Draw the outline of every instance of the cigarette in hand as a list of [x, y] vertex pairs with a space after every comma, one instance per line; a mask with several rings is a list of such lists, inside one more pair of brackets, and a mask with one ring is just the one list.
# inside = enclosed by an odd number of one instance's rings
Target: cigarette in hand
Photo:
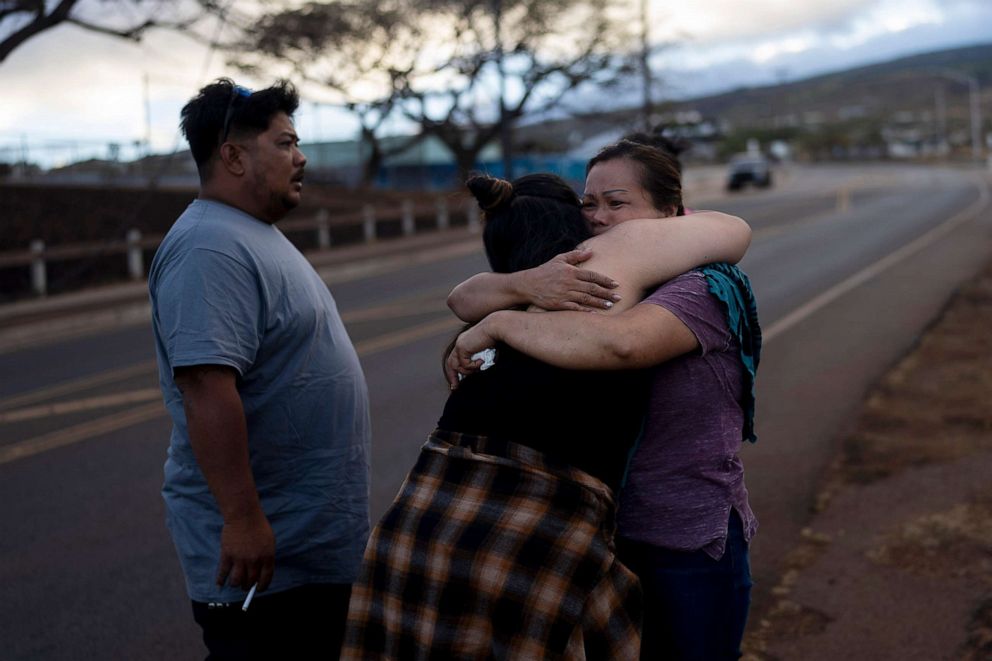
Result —
[[257, 587], [257, 583], [253, 584], [248, 593], [242, 607], [242, 611], [247, 611], [248, 608], [255, 594]]

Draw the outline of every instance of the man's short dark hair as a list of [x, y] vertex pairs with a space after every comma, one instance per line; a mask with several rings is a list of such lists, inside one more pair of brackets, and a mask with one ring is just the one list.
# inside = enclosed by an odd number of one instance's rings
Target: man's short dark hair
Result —
[[[227, 78], [221, 78], [202, 88], [181, 110], [181, 129], [188, 142], [201, 177], [209, 173], [209, 164], [225, 137], [234, 136], [255, 136], [267, 130], [273, 116], [280, 112], [292, 116], [299, 105], [299, 96], [294, 86], [283, 79], [270, 87], [249, 93]], [[226, 129], [229, 136], [224, 136], [225, 122], [230, 109], [230, 113]]]

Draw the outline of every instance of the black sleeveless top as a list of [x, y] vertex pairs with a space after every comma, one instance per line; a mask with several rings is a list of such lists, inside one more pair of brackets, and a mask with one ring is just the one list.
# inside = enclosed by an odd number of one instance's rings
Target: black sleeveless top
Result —
[[442, 429], [522, 444], [537, 449], [552, 459], [578, 468], [598, 478], [616, 491], [622, 479], [629, 453], [640, 432], [648, 397], [648, 370], [591, 371], [557, 368], [527, 356], [504, 344], [499, 344], [494, 367], [466, 377], [449, 397], [437, 426]]

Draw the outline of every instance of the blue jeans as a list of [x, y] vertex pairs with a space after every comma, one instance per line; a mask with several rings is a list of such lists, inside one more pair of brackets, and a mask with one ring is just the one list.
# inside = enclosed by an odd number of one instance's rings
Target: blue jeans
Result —
[[617, 553], [620, 560], [640, 578], [645, 600], [641, 660], [718, 661], [741, 658], [740, 648], [750, 604], [751, 579], [747, 544], [744, 538], [742, 521], [732, 509], [729, 523], [726, 550], [719, 562], [701, 551], [683, 552], [670, 550], [621, 538], [617, 538]]

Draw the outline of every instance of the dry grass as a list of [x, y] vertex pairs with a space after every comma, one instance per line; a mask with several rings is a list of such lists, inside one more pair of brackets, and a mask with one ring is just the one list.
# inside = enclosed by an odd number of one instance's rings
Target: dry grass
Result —
[[968, 629], [968, 639], [960, 654], [961, 661], [988, 661], [992, 656], [992, 599], [987, 599], [980, 604], [973, 614]]
[[[833, 494], [852, 485], [874, 483], [915, 467], [954, 460], [992, 449], [992, 264], [977, 278], [963, 287], [951, 300], [942, 315], [907, 356], [891, 369], [870, 393], [853, 432], [844, 440], [842, 453], [833, 464], [815, 506], [818, 511], [828, 507]], [[936, 577], [964, 577], [975, 584], [979, 597], [969, 623], [967, 644], [957, 654], [963, 661], [992, 660], [992, 486], [944, 512], [932, 513], [881, 534], [868, 556], [873, 562], [907, 572]], [[830, 624], [829, 616], [789, 600], [801, 570], [814, 564], [830, 540], [806, 530], [800, 543], [788, 558], [780, 583], [773, 591], [779, 601], [748, 633], [744, 644], [745, 658], [751, 661], [776, 661], [766, 650], [770, 641], [792, 639], [821, 631]]]
[[869, 396], [856, 429], [845, 441], [838, 477], [848, 483], [868, 483], [890, 476], [908, 468], [931, 463], [952, 461], [976, 452], [992, 449], [992, 269], [988, 269], [981, 277], [970, 283], [954, 296], [941, 318], [922, 338], [918, 346], [886, 375]]
[[968, 503], [961, 503], [944, 512], [934, 513], [906, 523], [881, 537], [880, 543], [868, 552], [868, 557], [874, 562], [922, 575], [938, 577], [945, 576], [963, 577], [986, 583], [992, 589], [992, 488], [987, 493]]
[[743, 643], [744, 661], [778, 661], [767, 650], [769, 641], [794, 639], [823, 631], [832, 619], [826, 614], [788, 599], [802, 570], [813, 565], [830, 542], [830, 538], [806, 528], [801, 532], [801, 543], [789, 552], [784, 563], [785, 570], [778, 584], [771, 591], [778, 598], [775, 604], [756, 626], [751, 625]]

